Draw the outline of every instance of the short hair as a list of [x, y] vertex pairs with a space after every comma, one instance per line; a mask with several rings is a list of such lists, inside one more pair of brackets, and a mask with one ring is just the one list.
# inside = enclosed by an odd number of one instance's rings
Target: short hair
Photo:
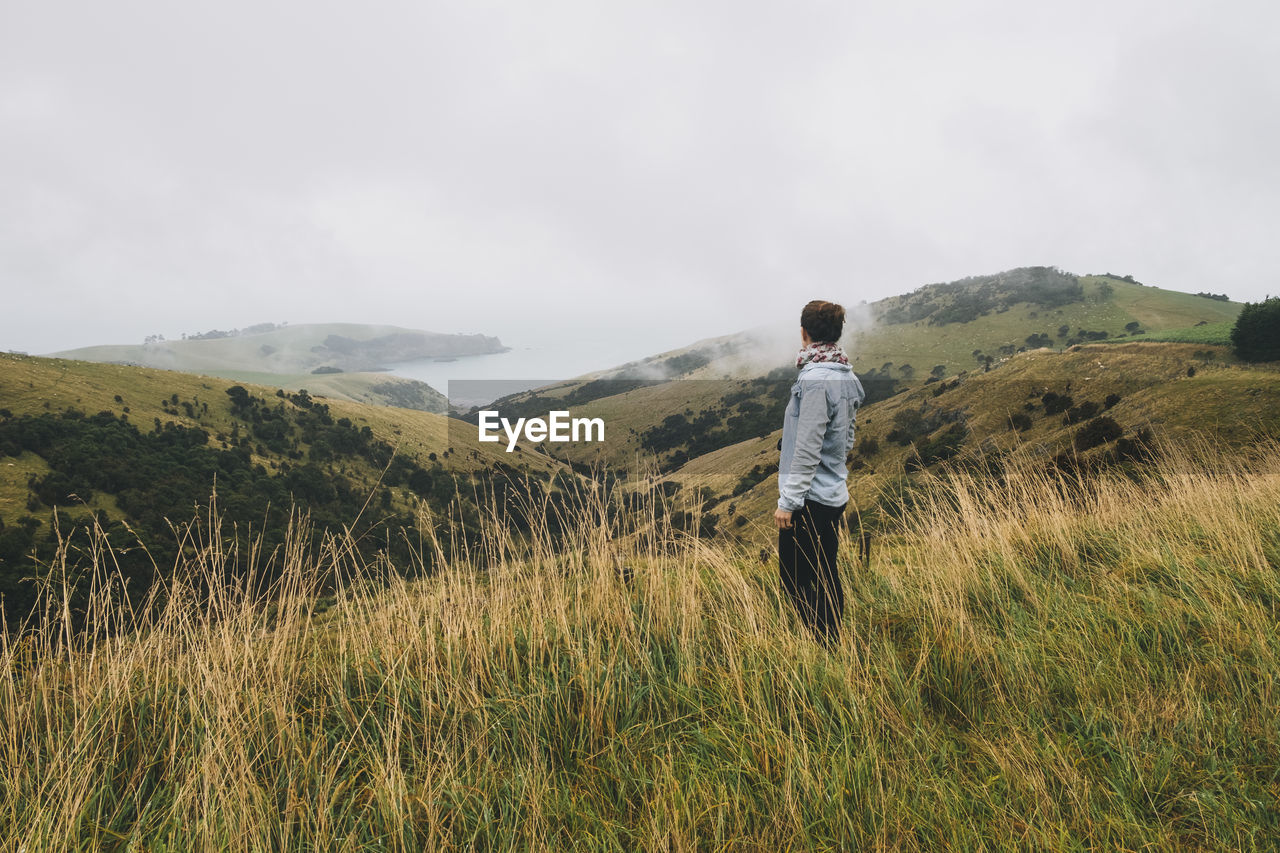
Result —
[[823, 300], [813, 300], [804, 307], [801, 314], [801, 326], [808, 334], [810, 339], [815, 342], [838, 342], [841, 336], [845, 317], [845, 310], [841, 305]]

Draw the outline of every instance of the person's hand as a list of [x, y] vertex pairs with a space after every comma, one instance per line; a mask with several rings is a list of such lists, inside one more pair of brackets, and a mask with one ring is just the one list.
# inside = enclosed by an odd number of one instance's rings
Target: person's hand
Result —
[[777, 507], [774, 514], [774, 518], [776, 525], [779, 530], [792, 528], [792, 512]]

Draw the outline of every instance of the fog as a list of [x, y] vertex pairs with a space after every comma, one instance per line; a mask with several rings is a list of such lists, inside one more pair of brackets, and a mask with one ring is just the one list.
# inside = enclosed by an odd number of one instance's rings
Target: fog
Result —
[[445, 332], [485, 332], [517, 345], [554, 335], [646, 354], [795, 316], [808, 299], [872, 300], [922, 285], [1026, 265], [1133, 275], [1145, 284], [1257, 300], [1277, 288], [1280, 124], [1279, 15], [1269, 3], [970, 3], [610, 3], [56, 2], [4, 4], [0, 17], [0, 348], [38, 352], [274, 321], [390, 323]]

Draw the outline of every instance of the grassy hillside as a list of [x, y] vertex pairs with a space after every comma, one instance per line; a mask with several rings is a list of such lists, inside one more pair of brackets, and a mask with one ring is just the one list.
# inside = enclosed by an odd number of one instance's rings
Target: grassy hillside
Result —
[[[928, 287], [870, 308], [881, 320], [857, 338], [860, 369], [878, 399], [861, 409], [840, 563], [846, 601], [841, 642], [830, 652], [813, 643], [780, 590], [773, 523], [780, 410], [795, 368], [759, 362], [760, 337], [730, 336], [634, 364], [632, 378], [587, 377], [504, 400], [507, 415], [563, 408], [607, 421], [605, 444], [523, 446], [511, 454], [460, 420], [263, 385], [141, 367], [0, 355], [0, 831], [15, 849], [687, 850], [692, 849], [1053, 849], [1268, 850], [1280, 839], [1280, 731], [1275, 724], [1280, 648], [1280, 365], [1241, 365], [1207, 336], [1240, 306], [1115, 280], [1034, 268]], [[600, 461], [629, 480], [582, 476]], [[1191, 342], [1155, 343], [1146, 338], [1199, 330]]]
[[[312, 395], [335, 395], [323, 402], [338, 425], [318, 423], [277, 376], [250, 373], [265, 384], [250, 393], [286, 415], [287, 424], [248, 424], [225, 397], [229, 382], [190, 374], [7, 356], [0, 372], [0, 406], [19, 416], [75, 410], [129, 418], [148, 434], [173, 427], [205, 431], [194, 439], [212, 451], [239, 452], [241, 461], [207, 459], [201, 466], [233, 465], [237, 487], [278, 492], [274, 504], [306, 493], [304, 476], [336, 482], [339, 502], [364, 494], [392, 516], [408, 517], [426, 492], [442, 498], [449, 486], [511, 474], [550, 479], [570, 467], [582, 475], [632, 475], [658, 467], [683, 528], [765, 542], [771, 539], [781, 407], [795, 370], [787, 364], [764, 373], [744, 360], [753, 353], [744, 336], [730, 336], [644, 361], [629, 379], [585, 378], [507, 398], [499, 407], [505, 416], [540, 415], [554, 407], [605, 420], [608, 435], [602, 444], [543, 444], [505, 454], [505, 443], [479, 443], [474, 425], [392, 409], [343, 403], [336, 395], [358, 396], [360, 379], [343, 373], [305, 377]], [[924, 288], [871, 306], [880, 321], [849, 344], [873, 362], [893, 351], [903, 360], [861, 372], [871, 398], [861, 413], [859, 450], [851, 457], [852, 514], [872, 513], [940, 464], [978, 464], [1003, 454], [1036, 455], [1049, 464], [1067, 465], [1067, 458], [1128, 460], [1190, 428], [1208, 430], [1233, 447], [1277, 432], [1276, 373], [1264, 367], [1237, 365], [1220, 346], [1131, 343], [1159, 328], [1214, 329], [1240, 308], [1224, 301], [1165, 291], [1110, 277], [1075, 277], [1047, 268], [1030, 268]], [[0, 460], [0, 520], [12, 520], [75, 494], [71, 514], [127, 515], [118, 490], [71, 478], [38, 453], [11, 453]], [[412, 471], [395, 469], [391, 483], [380, 483], [382, 452], [368, 443], [384, 442], [421, 469], [418, 493], [404, 487]], [[225, 346], [242, 345], [244, 340], [228, 338], [184, 343]], [[907, 351], [930, 370], [903, 370]], [[274, 445], [262, 438], [278, 428], [290, 433]], [[315, 447], [308, 435], [319, 429], [331, 431]], [[1066, 346], [1083, 337], [1096, 337], [1105, 343]], [[967, 362], [967, 368], [947, 373], [952, 358]], [[731, 368], [748, 376], [712, 378]], [[336, 334], [336, 325], [308, 332]], [[1048, 337], [1055, 346], [1028, 346]], [[653, 375], [706, 378], [644, 379]]]
[[[274, 398], [282, 386], [275, 384], [236, 383], [225, 379], [166, 370], [0, 353], [0, 407], [13, 415], [53, 413], [74, 409], [90, 414], [106, 410], [126, 417], [147, 429], [158, 420], [164, 425], [203, 428], [215, 436], [209, 446], [220, 446], [216, 434], [229, 434], [238, 420], [232, 413], [225, 389], [240, 384], [261, 396]], [[514, 460], [491, 445], [479, 443], [474, 431], [450, 426], [450, 420], [440, 415], [325, 397], [323, 382], [307, 385], [314, 398], [324, 400], [336, 416], [349, 418], [356, 426], [368, 426], [378, 439], [388, 442], [417, 461], [428, 463], [431, 452], [441, 456], [453, 447], [447, 461], [450, 468], [466, 474], [485, 468], [489, 460], [527, 464], [541, 471], [560, 471], [563, 467], [536, 454], [518, 455]], [[0, 487], [11, 486], [13, 477], [3, 472], [14, 458], [0, 463]], [[271, 454], [252, 453], [253, 462], [268, 464], [280, 461]], [[6, 505], [0, 502], [0, 518], [7, 517]], [[311, 379], [341, 381], [341, 375]], [[193, 415], [189, 415], [182, 403], [193, 403]]]
[[[850, 458], [851, 513], [873, 510], [904, 476], [935, 469], [944, 462], [971, 464], [1011, 453], [1050, 461], [1062, 454], [1088, 461], [1133, 452], [1133, 442], [1176, 441], [1193, 430], [1213, 434], [1228, 447], [1244, 447], [1264, 437], [1280, 437], [1280, 373], [1274, 365], [1237, 364], [1225, 348], [1208, 345], [1119, 341], [1021, 352], [986, 366], [914, 384], [867, 379], [866, 384], [879, 393], [859, 412], [857, 452]], [[625, 380], [564, 384], [503, 402], [498, 408], [518, 414], [568, 406], [575, 416], [603, 418], [611, 431], [604, 444], [542, 445], [542, 449], [581, 468], [600, 461], [621, 472], [636, 470], [637, 462], [656, 462], [674, 486], [699, 495], [706, 528], [757, 541], [771, 540], [782, 407], [794, 375], [794, 368], [752, 380], [677, 380], [631, 388]], [[1094, 446], [1078, 447], [1077, 436], [1088, 426], [1101, 440]]]
[[426, 383], [384, 372], [366, 372], [318, 374], [277, 374], [248, 370], [242, 371], [218, 371], [207, 374], [222, 378], [292, 391], [306, 390], [313, 394], [333, 399], [441, 414], [446, 412], [448, 404], [447, 397]]
[[[543, 537], [480, 572], [463, 560], [421, 583], [380, 582], [385, 566], [354, 562], [340, 540], [327, 549], [292, 548], [270, 604], [255, 605], [240, 584], [191, 587], [145, 619], [104, 595], [83, 634], [56, 623], [20, 642], [0, 637], [0, 834], [20, 850], [113, 849], [576, 850], [833, 849], [1268, 850], [1280, 835], [1280, 732], [1274, 722], [1280, 682], [1280, 449], [1272, 443], [1249, 454], [1220, 454], [1199, 442], [1133, 476], [1103, 475], [1084, 485], [1073, 476], [1011, 461], [988, 477], [945, 475], [928, 483], [907, 512], [887, 520], [869, 565], [854, 570], [855, 554], [844, 550], [846, 608], [842, 641], [830, 655], [803, 634], [778, 590], [777, 570], [748, 551], [689, 537], [652, 522], [644, 503], [614, 514], [588, 495], [564, 538]], [[196, 581], [228, 561], [216, 535], [185, 558]], [[486, 551], [505, 551], [509, 537], [495, 524]], [[321, 592], [335, 565], [343, 580], [334, 592]], [[139, 628], [129, 637], [112, 636], [120, 624]]]
[[376, 372], [385, 364], [422, 358], [443, 358], [502, 351], [499, 339], [480, 335], [452, 335], [388, 326], [336, 323], [271, 326], [234, 333], [211, 332], [212, 337], [169, 341], [157, 340], [141, 345], [92, 346], [52, 354], [66, 359], [144, 366], [239, 380], [297, 391], [303, 388], [335, 398], [437, 412], [444, 412], [447, 402], [442, 394], [424, 383]]
[[[1225, 344], [1222, 329], [1235, 321], [1242, 304], [1149, 286], [1110, 276], [1076, 276], [1049, 268], [1033, 267], [921, 287], [913, 292], [858, 306], [848, 305], [849, 317], [843, 344], [860, 376], [880, 376], [910, 383], [924, 381], [938, 365], [946, 376], [984, 364], [988, 355], [994, 362], [1023, 350], [1045, 346], [1060, 350], [1079, 343], [1132, 338]], [[725, 379], [758, 376], [788, 365], [798, 346], [798, 309], [795, 321], [702, 341], [592, 376], [638, 375], [665, 378]], [[1027, 342], [1031, 336], [1044, 336], [1037, 345]]]
[[[924, 379], [935, 365], [944, 364], [944, 373], [949, 374], [981, 364], [983, 355], [999, 359], [1037, 346], [1026, 339], [1041, 334], [1048, 342], [1041, 344], [1056, 349], [1091, 340], [1080, 332], [1106, 333], [1106, 340], [1130, 337], [1130, 329], [1137, 328], [1153, 334], [1162, 330], [1194, 327], [1196, 323], [1220, 324], [1234, 321], [1241, 305], [1104, 277], [1080, 276], [1080, 297], [1070, 303], [1049, 306], [1017, 301], [965, 322], [930, 323], [928, 318], [908, 323], [880, 322], [870, 329], [852, 334], [845, 345], [855, 355], [855, 369], [864, 373], [892, 364], [890, 370], [895, 377]], [[873, 307], [881, 318], [905, 298], [896, 296]], [[911, 377], [904, 376], [902, 365], [912, 365]]]
[[[690, 415], [718, 407], [730, 385], [724, 382], [711, 380], [670, 381], [632, 387], [633, 382], [601, 380], [593, 385], [570, 382], [528, 393], [517, 394], [496, 402], [494, 407], [506, 417], [539, 416], [554, 408], [569, 408], [575, 417], [602, 418], [606, 425], [606, 440], [602, 443], [556, 444], [544, 443], [538, 446], [544, 452], [581, 464], [604, 462], [620, 472], [636, 470], [637, 460], [653, 457], [656, 453], [645, 445], [644, 438], [649, 431], [659, 428], [668, 417]], [[747, 379], [732, 384], [754, 397], [759, 393]], [[596, 397], [591, 392], [593, 387], [604, 396]]]
[[[115, 365], [6, 355], [0, 357], [0, 592], [9, 618], [21, 617], [35, 592], [34, 582], [62, 538], [79, 529], [104, 528], [105, 546], [138, 590], [167, 575], [185, 544], [177, 524], [199, 506], [208, 506], [215, 491], [242, 546], [250, 530], [265, 530], [269, 547], [281, 546], [293, 508], [309, 513], [319, 536], [358, 523], [359, 546], [367, 555], [380, 550], [408, 559], [411, 540], [427, 528], [453, 532], [452, 547], [468, 548], [482, 503], [494, 494], [523, 493], [527, 478], [545, 483], [574, 476], [564, 465], [533, 451], [509, 455], [479, 441], [475, 432], [439, 415], [333, 400], [190, 374]], [[83, 593], [86, 578], [78, 575], [71, 585]], [[99, 558], [87, 550], [80, 556], [91, 563]]]
[[[851, 306], [844, 344], [873, 402], [903, 389], [1001, 364], [1020, 353], [1041, 348], [1061, 352], [1082, 343], [1169, 340], [1204, 343], [1216, 360], [1233, 361], [1229, 351], [1214, 347], [1241, 308], [1240, 304], [1147, 286], [1113, 276], [1076, 276], [1048, 267], [1031, 267], [925, 287], [866, 306]], [[769, 437], [782, 421], [779, 404], [795, 374], [790, 364], [799, 336], [789, 323], [784, 331], [764, 328], [699, 342], [588, 377], [500, 400], [494, 408], [517, 415], [543, 414], [553, 406], [569, 405], [575, 416], [602, 417], [626, 431], [604, 446], [560, 447], [550, 451], [580, 465], [600, 459], [618, 469], [630, 469], [637, 454], [655, 455], [667, 471], [690, 462], [689, 472], [720, 479], [715, 489], [736, 488], [740, 470], [760, 472], [761, 458], [739, 470], [718, 452], [732, 444]], [[755, 443], [762, 458], [777, 437]], [[715, 452], [699, 464], [690, 460]]]
[[276, 374], [305, 374], [318, 367], [327, 366], [358, 370], [376, 366], [380, 357], [389, 361], [434, 357], [451, 357], [503, 350], [498, 339], [481, 335], [452, 335], [385, 325], [333, 323], [273, 327], [269, 330], [238, 333], [205, 333], [223, 336], [154, 342], [142, 345], [93, 346], [52, 354], [63, 358], [131, 364], [218, 375], [216, 371], [252, 371]]
[[[859, 411], [856, 450], [850, 460], [850, 512], [872, 510], [909, 472], [936, 472], [944, 464], [976, 464], [1006, 456], [1041, 460], [1046, 464], [1063, 454], [1084, 464], [1113, 457], [1125, 441], [1179, 442], [1192, 433], [1210, 434], [1225, 447], [1244, 448], [1267, 438], [1280, 438], [1280, 370], [1274, 365], [1244, 365], [1231, 362], [1225, 350], [1191, 344], [1119, 343], [1076, 346], [1063, 353], [1043, 349], [1019, 354], [989, 371], [971, 371], [911, 389]], [[689, 462], [671, 476], [694, 487], [705, 484], [719, 496], [706, 507], [721, 516], [721, 527], [767, 540], [773, 536], [769, 515], [777, 499], [776, 476], [780, 428], [766, 436], [734, 445]], [[1121, 434], [1081, 450], [1076, 436], [1102, 416], [1114, 421]], [[736, 496], [724, 497], [726, 486], [735, 489], [755, 472], [757, 484]]]
[[1231, 334], [1235, 321], [1210, 322], [1201, 320], [1192, 326], [1180, 328], [1172, 328], [1135, 335], [1129, 340], [1143, 340], [1161, 342], [1198, 343], [1225, 346], [1231, 346]]

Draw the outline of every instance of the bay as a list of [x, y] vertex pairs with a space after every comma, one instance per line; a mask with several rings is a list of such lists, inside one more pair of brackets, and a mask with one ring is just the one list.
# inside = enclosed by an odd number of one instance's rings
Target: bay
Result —
[[553, 384], [594, 372], [618, 367], [663, 351], [651, 342], [610, 337], [558, 336], [540, 340], [509, 340], [500, 336], [509, 349], [503, 352], [459, 357], [452, 359], [424, 359], [390, 364], [386, 366], [392, 374], [424, 382], [450, 398], [451, 407], [467, 407], [486, 404], [504, 395]]

